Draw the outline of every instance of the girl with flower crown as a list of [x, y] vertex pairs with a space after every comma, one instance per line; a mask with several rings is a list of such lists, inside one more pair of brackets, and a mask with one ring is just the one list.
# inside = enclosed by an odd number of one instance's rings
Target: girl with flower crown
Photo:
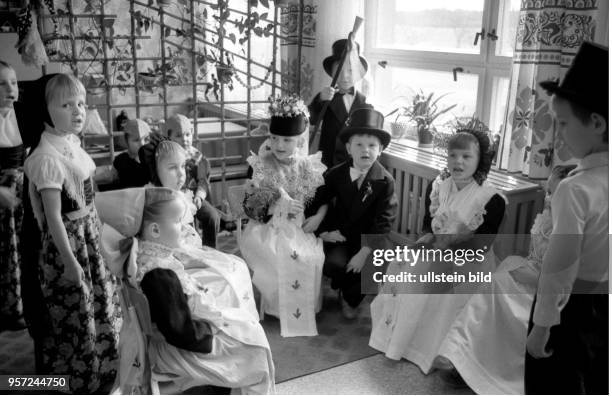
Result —
[[[483, 125], [470, 123], [466, 128], [461, 128], [448, 141], [447, 169], [428, 186], [423, 229], [425, 233], [416, 243], [423, 244], [434, 252], [454, 252], [483, 249], [484, 260], [475, 263], [477, 271], [488, 271], [494, 263], [493, 253], [490, 249], [504, 214], [505, 200], [497, 190], [486, 180], [491, 164], [490, 141]], [[433, 284], [429, 289], [423, 289], [421, 284], [387, 282], [371, 304], [372, 324], [370, 346], [385, 353], [388, 358], [397, 360], [404, 358], [417, 364], [425, 374], [432, 368], [440, 346], [457, 315], [471, 297], [464, 291], [449, 295], [432, 293], [446, 292], [444, 284]], [[391, 262], [386, 274], [393, 275], [412, 270], [417, 274], [442, 269], [453, 273], [461, 268], [459, 262], [442, 262], [433, 260], [421, 260], [415, 263]], [[414, 294], [419, 292], [431, 294]]]
[[313, 234], [324, 218], [327, 206], [314, 204], [316, 189], [324, 183], [323, 174], [326, 168], [321, 162], [321, 153], [309, 156], [298, 154], [299, 146], [305, 144], [308, 121], [308, 112], [303, 102], [296, 96], [272, 99], [269, 111], [271, 116], [269, 145], [263, 145], [258, 155], [253, 154], [247, 160], [253, 170], [253, 176], [248, 184], [244, 205], [245, 212], [251, 219], [239, 242], [240, 250], [248, 265], [253, 271], [253, 282], [262, 295], [261, 316], [264, 312], [280, 318], [282, 336], [308, 336], [317, 335], [315, 314], [319, 308], [322, 270], [324, 259], [322, 242]]

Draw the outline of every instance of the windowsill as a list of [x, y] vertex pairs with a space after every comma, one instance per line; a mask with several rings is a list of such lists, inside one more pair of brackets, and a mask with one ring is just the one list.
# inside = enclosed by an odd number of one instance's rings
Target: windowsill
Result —
[[[401, 139], [394, 139], [391, 141], [400, 146], [404, 146], [427, 153], [429, 155], [433, 155], [441, 158], [446, 162], [446, 155], [427, 149], [418, 147], [418, 143], [416, 140], [403, 138]], [[539, 184], [543, 180], [534, 180], [530, 178], [519, 173], [509, 171], [496, 168], [494, 164], [491, 168], [491, 171], [494, 171], [499, 174], [515, 178], [522, 181], [530, 183]]]
[[[446, 157], [434, 153], [430, 150], [419, 148], [417, 141], [406, 139], [401, 139], [397, 140], [393, 140], [385, 150], [382, 155], [386, 157], [384, 162], [394, 168], [403, 168], [407, 165], [415, 172], [429, 179], [433, 179], [437, 173], [446, 167]], [[525, 191], [541, 189], [540, 185], [523, 177], [518, 177], [505, 171], [491, 169], [488, 176], [488, 181], [492, 183], [498, 189], [506, 193], [515, 193]]]

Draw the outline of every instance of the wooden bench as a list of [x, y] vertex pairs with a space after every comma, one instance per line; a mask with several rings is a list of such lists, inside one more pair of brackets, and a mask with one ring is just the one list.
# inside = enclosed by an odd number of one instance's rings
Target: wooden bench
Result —
[[[400, 234], [420, 234], [422, 230], [422, 224], [425, 211], [425, 195], [428, 183], [432, 181], [446, 165], [446, 159], [441, 156], [404, 144], [393, 141], [383, 153], [380, 161], [396, 179], [396, 192], [399, 202], [399, 208], [393, 231]], [[500, 257], [504, 257], [509, 254], [525, 254], [528, 248], [530, 228], [537, 213], [543, 209], [544, 190], [539, 185], [492, 169], [487, 179], [507, 197], [506, 214], [498, 232], [499, 236], [495, 249]], [[516, 235], [512, 239], [509, 235]]]

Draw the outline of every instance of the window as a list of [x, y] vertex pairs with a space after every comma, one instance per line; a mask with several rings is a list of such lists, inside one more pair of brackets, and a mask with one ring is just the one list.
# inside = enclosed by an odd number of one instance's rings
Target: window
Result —
[[[429, 0], [425, 2], [398, 0], [370, 0], [366, 2], [365, 43], [365, 55], [372, 65], [370, 101], [385, 114], [398, 106], [408, 104], [413, 95], [420, 90], [446, 96], [439, 102], [441, 107], [458, 104], [453, 110], [436, 120], [435, 125], [441, 131], [448, 130], [448, 123], [458, 117], [476, 115], [488, 125], [493, 132], [499, 132], [503, 122], [509, 87], [512, 56], [521, 0]], [[382, 61], [386, 61], [386, 67], [379, 66]]]

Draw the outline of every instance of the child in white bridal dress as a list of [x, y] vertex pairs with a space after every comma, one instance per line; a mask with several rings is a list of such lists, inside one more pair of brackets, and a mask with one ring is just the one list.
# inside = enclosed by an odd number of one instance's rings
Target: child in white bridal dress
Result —
[[313, 233], [323, 220], [327, 206], [313, 204], [317, 188], [324, 183], [323, 174], [326, 168], [321, 162], [321, 153], [305, 157], [298, 154], [299, 146], [305, 143], [308, 121], [308, 110], [299, 98], [293, 96], [272, 100], [270, 107], [271, 118], [269, 146], [264, 145], [258, 155], [252, 155], [247, 159], [253, 170], [253, 175], [247, 188], [244, 209], [250, 220], [239, 242], [241, 252], [248, 265], [253, 271], [253, 283], [260, 292], [263, 300], [262, 311], [280, 318], [281, 335], [285, 337], [317, 335], [315, 314], [318, 309], [324, 256], [322, 242]]
[[[180, 192], [160, 187], [113, 191], [100, 194], [96, 203], [100, 207], [101, 219], [105, 224], [102, 235], [103, 252], [112, 271], [118, 274], [127, 273], [128, 281], [140, 289], [147, 298], [154, 332], [147, 348], [151, 364], [152, 379], [160, 383], [160, 389], [165, 393], [179, 393], [196, 386], [209, 385], [230, 388], [239, 388], [245, 394], [274, 394], [274, 367], [269, 345], [264, 331], [258, 321], [250, 278], [244, 262], [237, 257], [209, 249], [196, 248], [182, 242], [182, 219], [187, 208]], [[122, 207], [121, 213], [112, 213], [112, 207]]]
[[[464, 249], [485, 249], [483, 262], [478, 263], [479, 271], [493, 270], [494, 259], [491, 247], [505, 211], [505, 199], [486, 179], [491, 164], [490, 141], [484, 125], [475, 119], [452, 135], [448, 144], [447, 170], [433, 181], [428, 188], [423, 230], [427, 233], [416, 242], [432, 246], [440, 251]], [[436, 289], [427, 294], [417, 294], [404, 290], [409, 284], [384, 283], [381, 293], [371, 303], [372, 323], [370, 346], [385, 353], [388, 358], [399, 360], [403, 358], [415, 363], [426, 374], [431, 370], [440, 346], [457, 315], [469, 300], [471, 294], [434, 294], [444, 291]], [[405, 263], [391, 261], [386, 274], [395, 274], [405, 271]], [[434, 261], [428, 262], [421, 260], [412, 268], [426, 271], [439, 263]]]
[[475, 294], [456, 319], [440, 349], [439, 355], [449, 361], [456, 371], [448, 372], [443, 377], [454, 381], [455, 386], [461, 384], [458, 374], [472, 390], [479, 394], [524, 394], [524, 363], [528, 321], [543, 257], [546, 251], [552, 227], [550, 200], [558, 184], [574, 166], [557, 166], [553, 171], [547, 183], [547, 194], [543, 212], [537, 215], [531, 230], [531, 242], [528, 257], [509, 256], [499, 266], [493, 275], [493, 288], [490, 293]]

